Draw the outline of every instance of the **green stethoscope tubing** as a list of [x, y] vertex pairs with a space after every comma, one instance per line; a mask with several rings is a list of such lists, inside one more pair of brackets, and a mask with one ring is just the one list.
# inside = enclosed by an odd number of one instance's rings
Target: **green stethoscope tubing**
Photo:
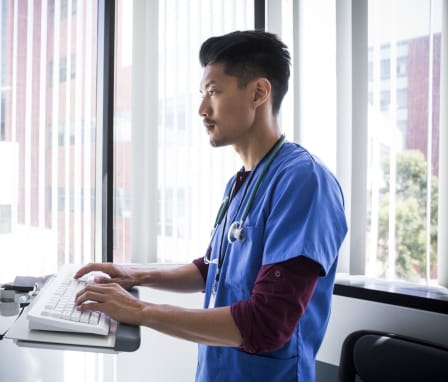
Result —
[[[276, 143], [267, 157], [266, 162], [260, 174], [257, 178], [256, 182], [249, 196], [246, 206], [243, 211], [241, 219], [238, 223], [241, 228], [242, 228], [247, 217], [252, 207], [254, 200], [262, 181], [264, 178], [270, 166], [278, 153], [285, 142], [285, 137], [283, 134]], [[222, 203], [218, 212], [213, 229], [213, 234], [216, 229], [221, 223], [225, 216], [229, 207], [230, 201], [230, 196], [232, 195], [235, 184], [236, 176], [232, 182], [231, 186]]]

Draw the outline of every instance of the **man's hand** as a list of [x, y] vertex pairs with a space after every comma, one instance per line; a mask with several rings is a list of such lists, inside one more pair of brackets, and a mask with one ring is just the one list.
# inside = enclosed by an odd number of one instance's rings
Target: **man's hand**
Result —
[[140, 273], [137, 269], [133, 269], [132, 266], [120, 265], [109, 263], [91, 263], [81, 268], [75, 273], [74, 278], [77, 279], [91, 272], [102, 272], [109, 276], [98, 276], [94, 277], [95, 284], [104, 284], [115, 283], [121, 285], [124, 289], [129, 289], [139, 284], [138, 278], [138, 274]]
[[146, 304], [133, 296], [121, 286], [116, 283], [109, 283], [105, 284], [88, 285], [76, 295], [75, 301], [80, 311], [97, 311], [102, 312], [119, 322], [135, 325], [141, 325], [142, 321], [142, 311]]

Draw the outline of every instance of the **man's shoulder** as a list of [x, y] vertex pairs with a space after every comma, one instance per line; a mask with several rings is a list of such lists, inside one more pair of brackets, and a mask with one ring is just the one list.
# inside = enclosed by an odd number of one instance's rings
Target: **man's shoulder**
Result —
[[315, 156], [306, 149], [300, 145], [295, 143], [289, 143], [285, 145], [285, 149], [279, 159], [277, 164], [276, 175], [283, 179], [288, 178], [293, 182], [295, 181], [303, 184], [305, 182], [309, 181], [320, 184], [329, 183], [334, 185], [339, 184], [335, 176], [332, 172], [319, 158]]
[[321, 161], [302, 146], [298, 144], [294, 143], [287, 143], [285, 149], [279, 159], [279, 167], [284, 169], [285, 171], [293, 173], [298, 172], [302, 173], [307, 172], [312, 173], [320, 170], [321, 169], [327, 171], [326, 167]]

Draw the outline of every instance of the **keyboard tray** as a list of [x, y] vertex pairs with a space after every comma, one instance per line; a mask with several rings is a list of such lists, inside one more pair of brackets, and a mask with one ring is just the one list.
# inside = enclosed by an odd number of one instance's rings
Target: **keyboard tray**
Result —
[[[53, 332], [33, 330], [29, 330], [27, 315], [27, 306], [22, 314], [12, 325], [5, 337], [14, 340], [18, 346], [46, 348], [62, 350], [74, 350], [100, 352], [108, 353], [125, 352], [131, 352], [135, 351], [140, 347], [141, 339], [141, 330], [139, 326], [116, 323], [112, 326], [109, 335], [103, 336], [79, 333]], [[139, 292], [138, 288], [133, 288], [129, 292], [139, 299]]]

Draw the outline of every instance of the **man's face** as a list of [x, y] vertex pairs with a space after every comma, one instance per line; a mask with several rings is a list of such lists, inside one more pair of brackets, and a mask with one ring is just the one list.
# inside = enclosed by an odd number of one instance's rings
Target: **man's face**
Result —
[[199, 113], [203, 120], [204, 125], [209, 136], [210, 142], [213, 146], [219, 146], [242, 143], [250, 131], [254, 121], [255, 109], [253, 106], [254, 92], [254, 86], [250, 83], [244, 87], [238, 87], [238, 78], [225, 74], [223, 64], [213, 64], [205, 66], [201, 85], [202, 101], [199, 108]]

